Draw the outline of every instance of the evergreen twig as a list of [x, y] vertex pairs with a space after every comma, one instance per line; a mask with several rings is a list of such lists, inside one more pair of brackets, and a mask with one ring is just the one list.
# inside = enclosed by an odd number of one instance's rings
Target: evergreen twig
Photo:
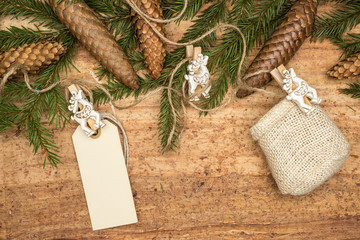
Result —
[[[176, 22], [178, 23], [183, 20], [187, 20], [191, 19], [198, 13], [200, 9], [205, 3], [209, 3], [215, 1], [213, 0], [189, 0], [188, 2], [188, 6], [185, 12]], [[164, 17], [167, 18], [171, 18], [178, 14], [183, 8], [184, 6], [184, 1], [182, 0], [162, 0], [162, 5], [164, 12]]]
[[[240, 1], [233, 1], [234, 5], [230, 15], [230, 23], [236, 24], [243, 33], [246, 39], [247, 49], [246, 55], [255, 48], [262, 45], [271, 35], [278, 24], [282, 21], [283, 17], [295, 1], [273, 0], [264, 0], [260, 5], [251, 0]], [[201, 103], [203, 108], [210, 109], [219, 105], [225, 97], [229, 86], [228, 79], [230, 79], [230, 84], [234, 86], [238, 85], [237, 78], [237, 72], [243, 52], [243, 42], [237, 31], [232, 30], [224, 34], [219, 44], [208, 51], [209, 59], [209, 69], [214, 73], [219, 72], [218, 76], [214, 79], [210, 93], [210, 98], [206, 99]], [[246, 70], [246, 60], [242, 68]], [[217, 69], [221, 69], [220, 73]]]
[[360, 82], [354, 82], [356, 83], [352, 83], [348, 84], [348, 88], [342, 89], [340, 89], [340, 92], [343, 94], [349, 95], [353, 98], [358, 99], [360, 98]]
[[336, 39], [332, 39], [332, 42], [337, 45], [339, 46], [339, 48], [343, 50], [343, 55], [345, 55], [345, 57], [348, 57], [353, 54], [360, 51], [360, 34], [350, 33], [348, 33], [346, 38]]
[[60, 31], [67, 31], [66, 27], [63, 25], [52, 10], [47, 1], [35, 0], [7, 0], [5, 1], [0, 1], [0, 13], [5, 16], [10, 15], [15, 19], [20, 17], [24, 17], [24, 19], [29, 19], [32, 24], [36, 22], [39, 26], [43, 26], [52, 29]]
[[[54, 167], [61, 162], [58, 153], [58, 148], [53, 139], [53, 134], [45, 128], [42, 118], [44, 115], [50, 124], [55, 123], [56, 128], [65, 126], [69, 119], [69, 114], [67, 110], [67, 103], [59, 86], [45, 93], [39, 94], [34, 93], [27, 89], [25, 83], [10, 81], [5, 85], [4, 94], [0, 100], [1, 102], [0, 112], [2, 117], [0, 119], [0, 132], [16, 129], [23, 133], [33, 147], [34, 155], [41, 148], [44, 153], [44, 166], [47, 161]], [[51, 9], [47, 2], [36, 0], [10, 0], [5, 3], [0, 1], [0, 7], [2, 15], [13, 15], [14, 18], [23, 17], [40, 26], [44, 26], [50, 29], [45, 31], [38, 29], [10, 27], [6, 30], [0, 31], [0, 38], [1, 50], [5, 51], [12, 47], [17, 47], [27, 43], [37, 42], [42, 40], [51, 41], [60, 41], [67, 49], [66, 54], [56, 63], [51, 65], [41, 72], [39, 76], [32, 85], [33, 88], [41, 89], [46, 87], [55, 82], [60, 80], [59, 72], [63, 71], [67, 72], [74, 66], [72, 62], [75, 54], [75, 46], [77, 41], [59, 21]]]
[[327, 39], [340, 39], [346, 31], [353, 29], [356, 25], [360, 23], [360, 1], [345, 1], [345, 5], [341, 8], [324, 14], [320, 16], [318, 14], [316, 21], [314, 29], [312, 33], [312, 40], [316, 40], [318, 39], [322, 40]]
[[[118, 43], [123, 48], [125, 53], [128, 57], [130, 62], [136, 71], [142, 70], [146, 68], [144, 62], [143, 54], [137, 50], [137, 43], [134, 29], [132, 25], [129, 6], [122, 1], [104, 0], [86, 0], [86, 3], [95, 10], [100, 18], [108, 27], [110, 31], [114, 33], [116, 37], [119, 37]], [[118, 100], [134, 95], [136, 98], [140, 93], [145, 93], [159, 85], [158, 81], [154, 81], [148, 76], [140, 77], [140, 88], [135, 91], [129, 88], [120, 82], [116, 81], [111, 73], [100, 65], [99, 66], [96, 73], [100, 80], [105, 77], [107, 80], [107, 84], [103, 84], [111, 94], [114, 100]], [[101, 104], [108, 103], [110, 100], [106, 94], [101, 90], [98, 89], [94, 91], [94, 104]]]
[[[159, 122], [158, 127], [161, 140], [161, 144], [164, 152], [169, 149], [174, 150], [177, 145], [177, 141], [179, 137], [180, 130], [181, 112], [180, 97], [173, 93], [171, 96], [175, 111], [175, 116], [172, 112], [168, 97], [168, 90], [164, 90], [162, 96], [160, 105]], [[215, 26], [221, 21], [225, 22], [228, 11], [227, 7], [224, 1], [218, 1], [210, 6], [201, 13], [195, 21], [193, 21], [193, 25], [187, 30], [180, 42], [186, 42], [198, 37]], [[176, 49], [170, 54], [166, 56], [165, 64], [162, 75], [159, 79], [164, 85], [167, 85], [170, 74], [175, 67], [185, 56], [185, 49], [182, 47]], [[175, 73], [172, 88], [179, 90], [183, 83], [186, 70], [186, 65], [184, 65]], [[215, 44], [217, 34], [213, 33], [197, 43], [204, 49], [208, 49], [211, 45]], [[174, 124], [176, 126], [174, 135], [168, 149], [166, 148], [170, 133]]]
[[[342, 3], [341, 8], [338, 9], [317, 17], [314, 30], [312, 33], [312, 40], [321, 40], [328, 39], [338, 46], [343, 50], [342, 56], [348, 57], [356, 52], [360, 51], [360, 34], [348, 33], [344, 38], [344, 33], [351, 30], [357, 26], [360, 22], [360, 1], [342, 0], [322, 0], [326, 2], [334, 1], [332, 2]], [[350, 95], [354, 98], [360, 98], [360, 83], [353, 83], [349, 84], [349, 88], [344, 89], [340, 89], [340, 92], [344, 94]]]
[[5, 51], [9, 50], [11, 48], [16, 48], [23, 45], [27, 43], [31, 43], [40, 41], [42, 40], [47, 41], [54, 40], [56, 41], [58, 37], [58, 32], [49, 31], [36, 29], [36, 30], [28, 28], [22, 27], [20, 28], [12, 26], [5, 30], [0, 30], [0, 50]]
[[[23, 83], [9, 82], [5, 87], [4, 96], [1, 103], [5, 106], [0, 113], [10, 119], [10, 122], [0, 122], [0, 130], [5, 131], [14, 128], [20, 129], [27, 138], [32, 146], [34, 154], [41, 148], [44, 152], [45, 156], [44, 160], [44, 164], [48, 161], [52, 166], [56, 167], [57, 163], [61, 163], [59, 156], [57, 155], [58, 149], [53, 140], [53, 134], [45, 128], [41, 122], [42, 117], [44, 114], [51, 125], [54, 121], [57, 127], [64, 127], [69, 118], [69, 113], [67, 109], [68, 104], [61, 91], [59, 86], [45, 93], [39, 94], [34, 93], [27, 89], [26, 85]], [[74, 46], [75, 43], [70, 42], [68, 45], [68, 52], [55, 64], [50, 66], [43, 71], [31, 87], [41, 89], [59, 80], [59, 73], [70, 69], [75, 47]], [[15, 108], [11, 102], [12, 100], [25, 101], [24, 106]]]

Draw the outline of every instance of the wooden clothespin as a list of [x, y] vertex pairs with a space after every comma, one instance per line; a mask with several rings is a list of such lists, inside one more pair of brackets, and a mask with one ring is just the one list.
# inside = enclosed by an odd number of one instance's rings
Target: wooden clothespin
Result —
[[192, 45], [187, 45], [186, 48], [186, 58], [192, 59], [191, 58], [193, 59], [191, 60], [196, 60], [198, 56], [198, 55], [202, 53], [202, 51], [201, 47], [195, 47]]
[[[270, 73], [272, 76], [281, 87], [282, 88], [284, 84], [283, 81], [283, 80], [285, 77], [283, 74], [284, 71], [287, 70], [284, 65], [280, 65], [280, 66], [272, 70]], [[312, 106], [313, 106], [310, 102], [308, 98], [305, 95], [304, 97], [304, 101], [307, 105]], [[295, 90], [296, 88], [296, 86], [293, 82], [292, 86], [292, 90]]]

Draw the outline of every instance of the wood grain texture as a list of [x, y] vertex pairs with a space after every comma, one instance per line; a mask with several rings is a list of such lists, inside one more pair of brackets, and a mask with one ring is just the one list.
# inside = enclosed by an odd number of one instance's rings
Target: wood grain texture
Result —
[[[264, 157], [258, 145], [252, 140], [249, 129], [284, 96], [274, 82], [265, 89], [281, 94], [276, 96], [257, 93], [243, 99], [238, 99], [222, 110], [201, 118], [195, 110], [188, 108], [188, 125], [180, 141], [177, 153], [170, 152], [162, 155], [157, 129], [160, 95], [148, 99], [134, 108], [117, 112], [117, 116], [122, 122], [127, 132], [130, 144], [130, 159], [129, 174], [139, 220], [138, 224], [97, 231], [92, 231], [78, 167], [71, 140], [76, 125], [72, 124], [62, 131], [50, 127], [60, 148], [63, 164], [56, 170], [49, 166], [42, 168], [43, 155], [33, 156], [26, 139], [11, 132], [0, 135], [1, 156], [0, 161], [0, 239], [360, 239], [360, 124], [360, 101], [339, 94], [337, 89], [345, 87], [352, 80], [338, 81], [329, 79], [326, 75], [327, 70], [336, 63], [341, 53], [327, 41], [320, 43], [310, 43], [308, 39], [287, 66], [294, 68], [301, 78], [305, 79], [318, 90], [319, 95], [323, 100], [322, 106], [331, 118], [340, 128], [350, 143], [351, 155], [337, 174], [310, 194], [298, 197], [281, 195], [269, 171]], [[97, 63], [86, 50], [80, 47], [77, 51], [76, 66], [82, 73], [72, 72], [70, 78], [91, 78], [87, 70], [97, 67]], [[166, 29], [172, 40], [180, 39], [179, 30], [175, 25], [168, 25]], [[109, 106], [101, 106], [99, 111], [110, 111]], [[9, 23], [9, 19], [1, 22], [1, 29]], [[186, 21], [180, 27], [183, 31], [189, 25]], [[130, 103], [126, 99], [123, 104]]]

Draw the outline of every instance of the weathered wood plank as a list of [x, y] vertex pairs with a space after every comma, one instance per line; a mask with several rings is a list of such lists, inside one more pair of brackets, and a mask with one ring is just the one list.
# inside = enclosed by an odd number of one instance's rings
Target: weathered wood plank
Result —
[[[256, 231], [248, 234], [256, 236], [258, 231], [263, 231], [264, 236], [273, 232], [266, 233], [262, 228], [267, 229], [274, 227], [275, 233], [304, 237], [303, 232], [310, 231], [311, 224], [318, 224], [320, 229], [313, 229], [309, 236], [320, 236], [318, 231], [333, 233], [331, 222], [341, 223], [346, 222], [350, 225], [342, 225], [343, 230], [360, 223], [359, 208], [359, 196], [358, 184], [354, 184], [352, 177], [358, 178], [359, 175], [346, 176], [338, 174], [311, 194], [301, 197], [281, 196], [275, 187], [275, 183], [269, 175], [259, 176], [252, 176], [233, 173], [229, 175], [219, 177], [205, 176], [200, 177], [186, 175], [174, 177], [170, 176], [138, 177], [132, 179], [132, 183], [139, 220], [138, 224], [107, 230], [92, 232], [81, 182], [77, 180], [72, 181], [50, 182], [39, 184], [14, 186], [6, 189], [8, 210], [7, 225], [9, 239], [31, 239], [36, 238], [43, 239], [51, 236], [58, 238], [74, 238], [82, 236], [96, 236], [106, 233], [107, 237], [131, 234], [137, 235], [142, 234], [155, 233], [160, 234], [173, 232], [185, 234], [189, 231], [197, 231], [211, 227], [220, 228], [231, 228], [235, 230], [238, 225], [250, 229], [257, 225]], [[356, 237], [358, 233], [358, 228], [345, 233], [347, 237]], [[287, 229], [280, 228], [287, 225]]]

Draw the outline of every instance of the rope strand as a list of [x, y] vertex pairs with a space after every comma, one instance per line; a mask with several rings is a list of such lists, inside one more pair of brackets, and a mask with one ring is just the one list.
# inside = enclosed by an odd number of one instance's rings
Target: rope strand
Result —
[[[270, 70], [260, 70], [254, 73], [245, 76], [241, 79], [241, 71], [246, 57], [247, 45], [245, 37], [241, 30], [236, 26], [229, 24], [221, 23], [211, 29], [202, 35], [193, 40], [183, 43], [175, 42], [162, 35], [151, 22], [160, 23], [168, 23], [180, 19], [187, 9], [188, 4], [188, 0], [184, 0], [184, 6], [180, 13], [175, 17], [165, 20], [153, 18], [144, 13], [132, 0], [126, 0], [127, 4], [141, 17], [164, 42], [178, 46], [187, 46], [195, 43], [203, 39], [212, 33], [222, 28], [230, 28], [238, 32], [242, 40], [243, 46], [243, 50], [240, 62], [237, 71], [237, 79], [238, 87], [234, 88], [228, 99], [221, 104], [213, 108], [209, 109], [202, 108], [190, 101], [190, 99], [196, 95], [202, 94], [210, 85], [210, 83], [206, 86], [202, 88], [199, 92], [189, 96], [186, 95], [185, 88], [186, 81], [183, 82], [181, 91], [177, 90], [172, 87], [174, 76], [181, 66], [191, 59], [184, 59], [175, 66], [170, 75], [167, 87], [162, 86], [148, 93], [130, 105], [124, 106], [116, 105], [110, 93], [101, 83], [94, 73], [89, 69], [90, 73], [94, 81], [86, 80], [60, 80], [41, 90], [31, 88], [29, 77], [27, 72], [25, 69], [21, 69], [24, 75], [24, 80], [26, 85], [29, 90], [35, 93], [44, 93], [49, 91], [60, 84], [71, 84], [76, 83], [89, 97], [91, 102], [93, 102], [93, 96], [91, 91], [86, 85], [95, 86], [104, 92], [109, 97], [113, 115], [105, 113], [102, 116], [114, 122], [121, 129], [124, 139], [124, 153], [127, 165], [128, 163], [129, 155], [128, 142], [125, 131], [121, 124], [116, 118], [115, 108], [121, 110], [133, 107], [139, 104], [139, 103], [162, 90], [168, 90], [167, 94], [171, 110], [174, 117], [177, 116], [175, 108], [172, 99], [172, 94], [174, 93], [180, 97], [180, 102], [184, 115], [184, 123], [182, 128], [179, 133], [179, 138], [186, 127], [187, 116], [185, 104], [187, 102], [190, 106], [199, 111], [210, 112], [218, 111], [228, 105], [234, 100], [236, 93], [241, 87], [252, 91], [256, 91], [274, 94], [273, 93], [265, 90], [248, 86], [245, 81], [252, 76], [262, 73], [268, 73]], [[9, 77], [17, 70], [22, 67], [14, 64], [4, 76], [0, 84], [0, 95]], [[169, 149], [175, 133], [177, 125], [176, 121], [174, 120], [167, 142], [165, 149]]]

